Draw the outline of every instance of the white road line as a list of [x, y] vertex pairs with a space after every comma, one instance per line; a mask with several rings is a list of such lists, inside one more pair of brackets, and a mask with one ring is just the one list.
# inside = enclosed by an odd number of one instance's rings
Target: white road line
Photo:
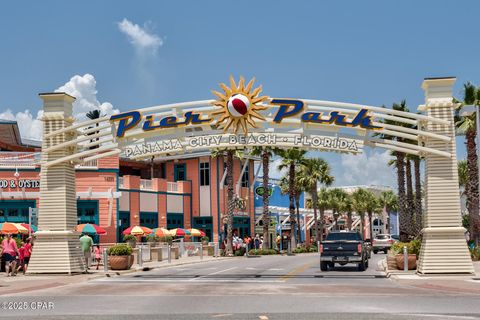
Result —
[[[115, 283], [127, 283], [136, 282], [137, 284], [141, 284], [149, 282], [155, 283], [156, 282], [174, 283], [185, 282], [189, 282], [193, 279], [150, 279], [146, 280], [128, 279], [117, 280], [105, 279], [101, 279], [97, 281]], [[216, 280], [205, 279], [193, 278], [197, 281], [194, 282], [205, 283], [223, 282], [228, 283], [228, 282], [243, 283], [285, 283], [285, 281], [281, 280], [247, 280], [237, 279], [239, 280], [231, 279], [214, 279]]]
[[189, 281], [195, 281], [195, 280], [210, 276], [218, 274], [235, 269], [238, 267], [233, 267], [231, 268], [230, 268], [214, 272], [204, 275], [200, 276], [196, 278], [189, 279]]

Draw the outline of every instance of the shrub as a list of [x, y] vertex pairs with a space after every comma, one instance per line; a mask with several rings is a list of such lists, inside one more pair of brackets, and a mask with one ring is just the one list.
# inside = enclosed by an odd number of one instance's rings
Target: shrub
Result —
[[131, 255], [133, 251], [133, 250], [129, 245], [123, 244], [118, 244], [113, 246], [108, 249], [108, 255], [115, 256], [120, 256]]
[[133, 235], [127, 234], [129, 235], [125, 235], [123, 238], [124, 243], [125, 242], [130, 241], [135, 241], [137, 240]]
[[479, 261], [480, 259], [480, 247], [469, 247], [469, 252], [470, 250], [471, 257], [473, 261]]
[[159, 237], [155, 235], [151, 234], [152, 235], [148, 235], [147, 238], [147, 242], [151, 242], [155, 243], [160, 241], [160, 237]]
[[390, 251], [394, 254], [403, 254], [403, 247], [406, 246], [407, 248], [408, 254], [415, 254], [418, 256], [420, 252], [421, 246], [421, 242], [418, 238], [406, 243], [404, 242], [397, 242], [392, 245]]
[[308, 249], [310, 253], [314, 253], [318, 252], [318, 247], [313, 245], [314, 246], [310, 246], [309, 249]]
[[237, 250], [236, 250], [234, 254], [236, 256], [241, 256], [245, 255], [246, 250], [245, 248], [241, 248]]
[[163, 237], [159, 237], [159, 242], [164, 242], [170, 244], [172, 244], [173, 240], [173, 237], [171, 236], [161, 236]]
[[249, 251], [249, 255], [272, 255], [277, 254], [277, 251], [273, 249], [252, 249]]
[[294, 253], [304, 253], [308, 252], [306, 248], [304, 247], [298, 247], [294, 249], [293, 252]]
[[204, 236], [203, 237], [202, 236], [200, 240], [202, 241], [200, 242], [209, 242], [209, 237], [205, 236]]

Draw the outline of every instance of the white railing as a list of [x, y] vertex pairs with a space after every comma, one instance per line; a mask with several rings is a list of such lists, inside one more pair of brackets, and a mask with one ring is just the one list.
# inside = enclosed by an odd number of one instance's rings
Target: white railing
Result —
[[0, 168], [34, 168], [40, 165], [40, 153], [26, 152], [0, 152]]
[[167, 192], [178, 192], [178, 183], [174, 182], [167, 182]]
[[123, 177], [119, 177], [118, 180], [119, 188], [123, 188], [124, 184], [123, 185], [124, 180], [123, 182]]
[[98, 168], [98, 166], [97, 159], [92, 160], [86, 161], [80, 164], [75, 166], [75, 168]]
[[140, 182], [140, 189], [143, 190], [152, 190], [152, 181], [147, 179], [141, 179]]

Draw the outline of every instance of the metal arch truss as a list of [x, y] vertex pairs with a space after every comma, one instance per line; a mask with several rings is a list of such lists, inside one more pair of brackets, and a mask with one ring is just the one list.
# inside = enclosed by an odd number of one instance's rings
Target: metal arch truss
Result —
[[[275, 146], [279, 147], [290, 148], [292, 144], [281, 144], [286, 137], [301, 136], [310, 137], [316, 135], [336, 139], [340, 138], [355, 142], [361, 150], [364, 145], [421, 156], [431, 154], [451, 158], [453, 150], [449, 150], [450, 137], [433, 133], [426, 130], [427, 124], [452, 125], [449, 121], [424, 115], [371, 106], [348, 103], [305, 99], [301, 99], [304, 104], [303, 112], [317, 112], [327, 116], [333, 111], [346, 115], [348, 119], [352, 118], [362, 109], [367, 109], [372, 121], [372, 125], [379, 127], [376, 131], [359, 127], [350, 128], [332, 123], [320, 123], [302, 122], [300, 114], [283, 119], [280, 123], [274, 122], [273, 119], [280, 106], [271, 104], [272, 98], [262, 105], [269, 107], [259, 112], [267, 121], [257, 121], [257, 128], [250, 128], [248, 135], [273, 134], [283, 137]], [[214, 99], [162, 105], [135, 110], [140, 112], [144, 121], [148, 115], [153, 116], [155, 121], [165, 117], [173, 116], [182, 121], [184, 114], [190, 111], [201, 114], [200, 119], [212, 119], [212, 122], [148, 131], [144, 131], [140, 125], [130, 130], [121, 138], [116, 137], [118, 123], [111, 122], [109, 116], [77, 123], [45, 135], [44, 139], [52, 139], [61, 134], [71, 135], [71, 140], [43, 149], [47, 153], [66, 148], [70, 150], [69, 155], [44, 163], [46, 167], [66, 162], [81, 163], [122, 153], [129, 149], [141, 148], [146, 144], [173, 139], [183, 141], [196, 137], [205, 137], [217, 135], [234, 135], [219, 129], [215, 126], [215, 117], [211, 114], [221, 108], [213, 105]], [[158, 150], [130, 156], [130, 158], [137, 159], [209, 150], [216, 148], [228, 148], [229, 144], [219, 144], [214, 147], [206, 146], [192, 147], [184, 144], [181, 150]], [[315, 147], [299, 145], [299, 147], [329, 151], [353, 153], [362, 151], [342, 150], [333, 150], [320, 146]], [[380, 138], [375, 132], [388, 136], [416, 142], [416, 144]], [[435, 139], [441, 147], [431, 148], [425, 146], [426, 139]], [[391, 120], [401, 125], [393, 125], [383, 123], [383, 120]], [[258, 142], [259, 146], [269, 144]], [[412, 127], [402, 126], [403, 123]]]

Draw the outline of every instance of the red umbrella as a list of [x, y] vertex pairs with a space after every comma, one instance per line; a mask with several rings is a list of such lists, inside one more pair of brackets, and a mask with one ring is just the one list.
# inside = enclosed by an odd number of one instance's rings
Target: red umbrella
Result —
[[90, 234], [94, 234], [101, 235], [106, 234], [106, 230], [98, 226], [98, 225], [88, 223], [86, 224], [81, 224], [77, 225], [76, 230], [78, 232]]
[[122, 233], [125, 235], [127, 234], [131, 234], [135, 236], [140, 235], [140, 236], [144, 236], [152, 233], [152, 229], [146, 227], [140, 226], [131, 226], [123, 231]]

